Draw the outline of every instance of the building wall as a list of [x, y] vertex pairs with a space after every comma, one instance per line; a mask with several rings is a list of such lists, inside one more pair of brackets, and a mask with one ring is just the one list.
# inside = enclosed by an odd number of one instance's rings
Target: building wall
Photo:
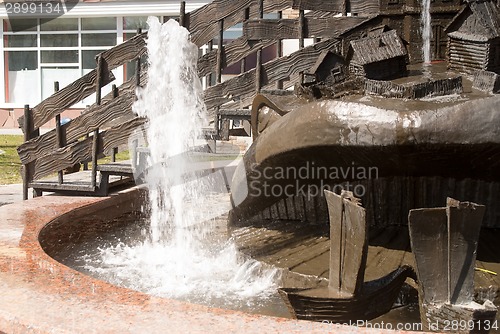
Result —
[[[59, 81], [60, 89], [96, 67], [95, 56], [109, 48], [124, 41], [134, 35], [137, 28], [146, 28], [146, 17], [85, 17], [83, 18], [59, 18], [51, 21], [32, 19], [37, 23], [34, 28], [19, 32], [12, 32], [9, 26], [10, 20], [3, 20], [4, 79], [5, 87], [2, 102], [15, 105], [36, 104], [51, 95], [54, 91], [54, 81]], [[114, 71], [117, 83], [120, 84], [130, 76], [132, 66], [125, 66]], [[94, 98], [90, 97], [82, 102], [83, 105], [92, 103]]]
[[355, 16], [372, 15], [378, 14], [380, 11], [380, 0], [350, 0], [350, 9], [351, 13]]
[[381, 0], [380, 3], [380, 12], [387, 14], [389, 13], [396, 14], [402, 14], [407, 1], [403, 0]]
[[347, 59], [350, 57], [349, 52], [350, 46], [350, 42], [360, 38], [367, 37], [369, 31], [376, 27], [380, 26], [383, 21], [383, 17], [379, 16], [351, 30], [347, 33], [341, 36], [342, 38], [341, 55]]
[[[17, 118], [21, 115], [24, 104], [35, 106], [54, 92], [54, 81], [59, 81], [61, 89], [96, 67], [95, 55], [123, 42], [133, 36], [138, 28], [147, 29], [146, 19], [150, 15], [156, 16], [164, 21], [178, 16], [180, 5], [179, 1], [142, 1], [138, 2], [122, 0], [123, 1], [82, 1], [63, 16], [51, 21], [28, 17], [12, 21], [0, 8], [0, 64], [3, 68], [0, 77], [0, 127], [17, 127]], [[127, 64], [112, 71], [115, 77], [114, 84], [119, 85], [133, 75], [135, 64]], [[81, 110], [95, 101], [94, 95], [87, 98], [62, 115], [62, 117], [75, 118]], [[188, 1], [186, 7], [187, 11], [194, 10], [210, 1]], [[11, 25], [16, 22], [25, 24], [27, 29], [14, 32]], [[109, 93], [111, 87], [103, 87], [103, 94]]]
[[[12, 32], [10, 26], [11, 20], [2, 20], [2, 39], [0, 43], [3, 50], [1, 59], [4, 71], [2, 80], [3, 88], [0, 92], [0, 105], [4, 110], [2, 114], [11, 116], [18, 115], [20, 109], [26, 104], [34, 106], [54, 93], [54, 82], [58, 80], [60, 89], [89, 72], [96, 67], [95, 56], [109, 48], [124, 41], [134, 35], [137, 28], [146, 28], [146, 16], [128, 17], [82, 17], [60, 18], [50, 21], [35, 19], [30, 19], [36, 22], [33, 28], [18, 32]], [[133, 75], [134, 64], [128, 64], [114, 70], [115, 84], [119, 85]], [[65, 112], [62, 117], [75, 118], [85, 106], [92, 104], [95, 100], [95, 94], [88, 97], [75, 106], [77, 110]], [[1, 126], [17, 126], [17, 116], [13, 121], [10, 116]], [[103, 88], [103, 94], [107, 94], [111, 88], [109, 84]]]
[[371, 64], [365, 65], [365, 74], [368, 79], [381, 80], [391, 79], [395, 78], [400, 77], [406, 74], [406, 62], [404, 57], [397, 57]]
[[[384, 18], [384, 23], [391, 28], [397, 30], [399, 34], [407, 43], [410, 62], [422, 62], [422, 56], [421, 12], [423, 0], [380, 0], [380, 11]], [[444, 29], [461, 8], [461, 0], [431, 0], [431, 4], [430, 8], [432, 25], [435, 32], [431, 41], [432, 45], [433, 60], [445, 60], [447, 38]]]
[[349, 73], [349, 74], [352, 78], [355, 77], [364, 77], [365, 75], [366, 74], [363, 66], [350, 61], [348, 69]]
[[[392, 28], [397, 30], [400, 35], [407, 43], [408, 54], [410, 63], [414, 63], [423, 61], [421, 24], [420, 14], [407, 14], [403, 16], [391, 16], [386, 18], [384, 22]], [[446, 54], [447, 36], [444, 29], [451, 21], [455, 14], [452, 12], [450, 13], [433, 13], [432, 15], [431, 24], [433, 33], [431, 41], [431, 46], [432, 60], [446, 60]]]
[[500, 74], [500, 38], [495, 38], [497, 39], [492, 40], [489, 48], [488, 61], [488, 70], [491, 71], [495, 72]]
[[467, 41], [450, 37], [449, 42], [448, 58], [449, 60], [448, 67], [454, 70], [471, 73], [477, 70], [485, 70], [488, 63], [488, 59], [489, 43], [485, 42], [481, 42]]

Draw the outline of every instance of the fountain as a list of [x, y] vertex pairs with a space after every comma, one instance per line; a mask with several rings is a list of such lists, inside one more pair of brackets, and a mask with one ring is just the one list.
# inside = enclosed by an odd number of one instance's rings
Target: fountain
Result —
[[[57, 278], [57, 282], [71, 282], [70, 292], [81, 282], [92, 296], [147, 307], [157, 305], [199, 310], [211, 315], [219, 311], [155, 297], [173, 298], [206, 305], [279, 316], [329, 322], [321, 329], [332, 330], [332, 323], [395, 326], [400, 323], [418, 324], [407, 329], [443, 330], [442, 324], [455, 319], [448, 310], [461, 312], [460, 320], [494, 321], [499, 300], [495, 274], [500, 270], [498, 252], [490, 246], [497, 240], [500, 191], [498, 124], [498, 81], [491, 54], [478, 52], [461, 60], [469, 42], [479, 50], [493, 51], [497, 5], [489, 2], [472, 2], [452, 20], [449, 14], [456, 8], [446, 3], [430, 17], [430, 2], [421, 3], [422, 45], [407, 40], [420, 26], [414, 7], [403, 24], [391, 15], [407, 8], [405, 1], [380, 2], [381, 13], [390, 5], [387, 16], [363, 17], [353, 3], [351, 17], [316, 17], [321, 24], [336, 26], [335, 37], [313, 25], [316, 12], [298, 14], [303, 28], [299, 39], [314, 31], [324, 39], [291, 55], [264, 64], [258, 51], [257, 68], [209, 88], [202, 95], [198, 73], [208, 74], [208, 64], [214, 65], [218, 82], [225, 63], [248, 56], [247, 49], [236, 57], [233, 50], [254, 46], [259, 49], [269, 40], [280, 39], [285, 30], [250, 28], [277, 22], [263, 19], [245, 21], [246, 38], [201, 57], [189, 38], [199, 44], [213, 32], [213, 25], [197, 25], [198, 15], [181, 16], [181, 22], [195, 30], [190, 32], [173, 21], [162, 24], [152, 17], [146, 45], [149, 53], [148, 84], [137, 89], [133, 110], [150, 125], [138, 131], [147, 146], [147, 164], [139, 171], [146, 185], [98, 202], [48, 218], [21, 237], [46, 251], [41, 256], [28, 250], [30, 262], [25, 275], [29, 277], [34, 266]], [[252, 120], [254, 141], [234, 171], [230, 197], [224, 174], [210, 167], [205, 174], [192, 167], [198, 156], [196, 148], [207, 120], [206, 109], [215, 110], [223, 125], [229, 117]], [[422, 50], [424, 65], [440, 55], [430, 53], [431, 26], [439, 20], [446, 21], [450, 62], [430, 63], [422, 74], [421, 65], [411, 63]], [[484, 17], [491, 13], [491, 30], [467, 25], [470, 16]], [[429, 256], [435, 256], [442, 270], [426, 270]], [[482, 214], [461, 225], [462, 217], [479, 208]], [[294, 90], [269, 89], [275, 80], [279, 88], [296, 80]], [[458, 281], [450, 268], [465, 267]], [[448, 196], [472, 202], [449, 201], [445, 208], [442, 203]], [[284, 330], [291, 322], [280, 318], [278, 328]], [[287, 313], [276, 292], [280, 292], [291, 312]], [[170, 316], [171, 308], [151, 311]], [[432, 290], [445, 297], [434, 303]], [[439, 252], [431, 248], [436, 237], [440, 242]], [[453, 300], [451, 290], [460, 291], [460, 300]], [[468, 228], [475, 233], [468, 238], [460, 238]], [[72, 272], [53, 259], [86, 274]], [[451, 256], [456, 243], [460, 257]], [[473, 79], [469, 74], [485, 64]], [[253, 101], [252, 109], [237, 109]], [[224, 19], [218, 21], [223, 35]], [[428, 223], [427, 216], [440, 218]], [[475, 312], [480, 304], [485, 312]], [[480, 55], [489, 61], [476, 61]], [[438, 271], [442, 282], [433, 276]], [[310, 324], [310, 330], [322, 324]]]
[[[101, 250], [102, 259], [90, 257], [84, 269], [118, 285], [128, 286], [151, 294], [203, 303], [214, 306], [230, 305], [236, 309], [264, 301], [275, 292], [279, 271], [271, 268], [265, 268], [255, 260], [243, 258], [237, 251], [234, 243], [230, 240], [225, 240], [220, 232], [216, 231], [216, 217], [228, 211], [228, 196], [223, 179], [214, 175], [198, 178], [188, 172], [190, 161], [194, 159], [193, 146], [200, 134], [205, 120], [205, 107], [203, 102], [201, 84], [195, 68], [199, 49], [189, 41], [189, 32], [172, 19], [162, 25], [156, 17], [150, 17], [147, 43], [148, 53], [148, 84], [137, 92], [138, 99], [133, 107], [136, 112], [149, 120], [146, 135], [149, 151], [145, 175], [146, 184], [148, 189], [150, 226], [141, 241], [130, 245], [119, 243]], [[165, 59], [170, 59], [166, 67]]]
[[432, 31], [431, 28], [431, 13], [430, 15], [431, 0], [422, 0], [421, 9], [421, 25], [422, 47], [422, 53], [424, 65], [430, 63], [432, 59], [431, 48]]

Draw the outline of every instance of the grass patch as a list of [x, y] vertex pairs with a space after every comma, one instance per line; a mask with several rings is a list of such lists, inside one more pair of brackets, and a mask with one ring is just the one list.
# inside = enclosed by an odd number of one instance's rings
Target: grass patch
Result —
[[17, 147], [22, 144], [24, 139], [22, 135], [0, 135], [0, 184], [5, 184], [22, 183], [21, 170], [21, 163], [19, 157], [17, 153]]
[[[118, 162], [118, 161], [131, 160], [130, 155], [128, 150], [124, 150], [126, 151], [120, 151], [116, 154], [115, 161]], [[108, 163], [112, 162], [112, 160], [111, 156], [107, 156], [100, 159], [98, 159], [97, 164], [99, 165]], [[91, 169], [92, 167], [92, 162], [89, 162], [88, 164], [88, 168]], [[83, 168], [82, 166], [81, 171]]]

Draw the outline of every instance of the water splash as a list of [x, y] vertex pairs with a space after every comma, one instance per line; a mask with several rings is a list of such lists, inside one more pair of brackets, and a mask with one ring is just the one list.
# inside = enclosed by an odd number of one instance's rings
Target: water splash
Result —
[[122, 285], [152, 294], [220, 306], [233, 306], [267, 298], [275, 293], [278, 271], [264, 267], [256, 261], [245, 259], [240, 256], [233, 242], [221, 238], [214, 229], [218, 223], [210, 219], [229, 209], [228, 193], [215, 195], [217, 184], [225, 181], [215, 175], [186, 182], [184, 178], [188, 167], [187, 154], [199, 136], [205, 117], [202, 89], [196, 67], [198, 55], [198, 48], [189, 41], [189, 32], [172, 20], [162, 24], [155, 17], [150, 17], [147, 43], [149, 62], [147, 86], [137, 91], [138, 99], [133, 107], [134, 111], [148, 119], [147, 139], [150, 151], [149, 166], [146, 179], [149, 190], [151, 217], [150, 231], [141, 242], [134, 245], [120, 243], [101, 250], [101, 263], [97, 266], [89, 265], [87, 269], [96, 273], [115, 284]]
[[149, 145], [149, 162], [151, 166], [146, 176], [146, 180], [150, 191], [151, 211], [151, 235], [154, 242], [159, 242], [163, 235], [170, 226], [182, 228], [190, 221], [189, 213], [183, 206], [185, 197], [189, 196], [195, 200], [196, 193], [189, 193], [189, 187], [183, 183], [182, 175], [187, 163], [182, 157], [189, 149], [200, 135], [203, 122], [204, 107], [201, 83], [197, 75], [196, 64], [198, 53], [197, 47], [188, 41], [189, 32], [172, 20], [162, 25], [157, 18], [150, 17], [147, 21], [149, 25], [147, 44], [149, 58], [148, 79], [147, 85], [137, 91], [138, 99], [132, 108], [139, 115], [148, 118], [147, 140]]
[[421, 17], [421, 27], [422, 43], [422, 47], [423, 59], [424, 63], [431, 63], [431, 46], [430, 48], [432, 36], [431, 21], [431, 16], [430, 12], [431, 0], [422, 0]]

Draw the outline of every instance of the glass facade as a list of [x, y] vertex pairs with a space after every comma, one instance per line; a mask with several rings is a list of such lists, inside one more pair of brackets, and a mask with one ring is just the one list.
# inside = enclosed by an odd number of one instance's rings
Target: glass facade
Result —
[[[26, 104], [33, 106], [37, 104], [54, 93], [54, 81], [59, 81], [60, 89], [96, 68], [96, 56], [100, 53], [135, 36], [138, 29], [147, 30], [147, 16], [137, 16], [75, 17], [62, 17], [50, 20], [44, 19], [23, 19], [15, 21], [4, 19], [0, 24], [0, 28], [2, 33], [0, 58], [4, 65], [3, 85], [0, 89], [0, 108], [21, 108]], [[132, 77], [135, 73], [136, 62], [130, 62], [112, 71], [115, 77], [113, 84], [119, 85]], [[238, 24], [224, 31], [224, 43], [242, 36], [242, 24]], [[95, 99], [95, 93], [73, 107], [82, 108], [93, 103]], [[157, 16], [160, 20], [164, 22], [171, 18], [176, 20], [177, 16]], [[110, 84], [103, 88], [102, 95], [106, 94], [112, 89]], [[207, 45], [200, 47], [200, 54], [207, 52]], [[235, 64], [234, 70], [239, 73], [240, 64]], [[265, 18], [275, 18], [277, 14], [268, 14]], [[213, 42], [216, 49], [218, 42], [216, 37]], [[147, 60], [144, 55], [141, 63], [146, 64]], [[226, 70], [225, 74], [235, 74], [230, 70]], [[12, 31], [11, 23], [16, 28], [16, 32]], [[207, 84], [206, 77], [201, 80]]]
[[[96, 68], [96, 55], [120, 43], [133, 36], [138, 28], [147, 29], [147, 16], [135, 17], [101, 17], [79, 18], [58, 18], [53, 20], [35, 19], [23, 19], [18, 22], [12, 22], [17, 28], [24, 23], [28, 29], [18, 32], [12, 32], [10, 20], [3, 20], [3, 37], [1, 41], [3, 49], [4, 77], [4, 90], [0, 96], [0, 102], [17, 107], [21, 107], [25, 104], [35, 105], [52, 94], [54, 90], [54, 81], [59, 81], [60, 89]], [[128, 64], [112, 71], [116, 79], [114, 83], [120, 84], [134, 73], [135, 64]], [[93, 103], [94, 98], [90, 97], [81, 102], [81, 106]], [[36, 20], [36, 26], [32, 27], [33, 21]]]

